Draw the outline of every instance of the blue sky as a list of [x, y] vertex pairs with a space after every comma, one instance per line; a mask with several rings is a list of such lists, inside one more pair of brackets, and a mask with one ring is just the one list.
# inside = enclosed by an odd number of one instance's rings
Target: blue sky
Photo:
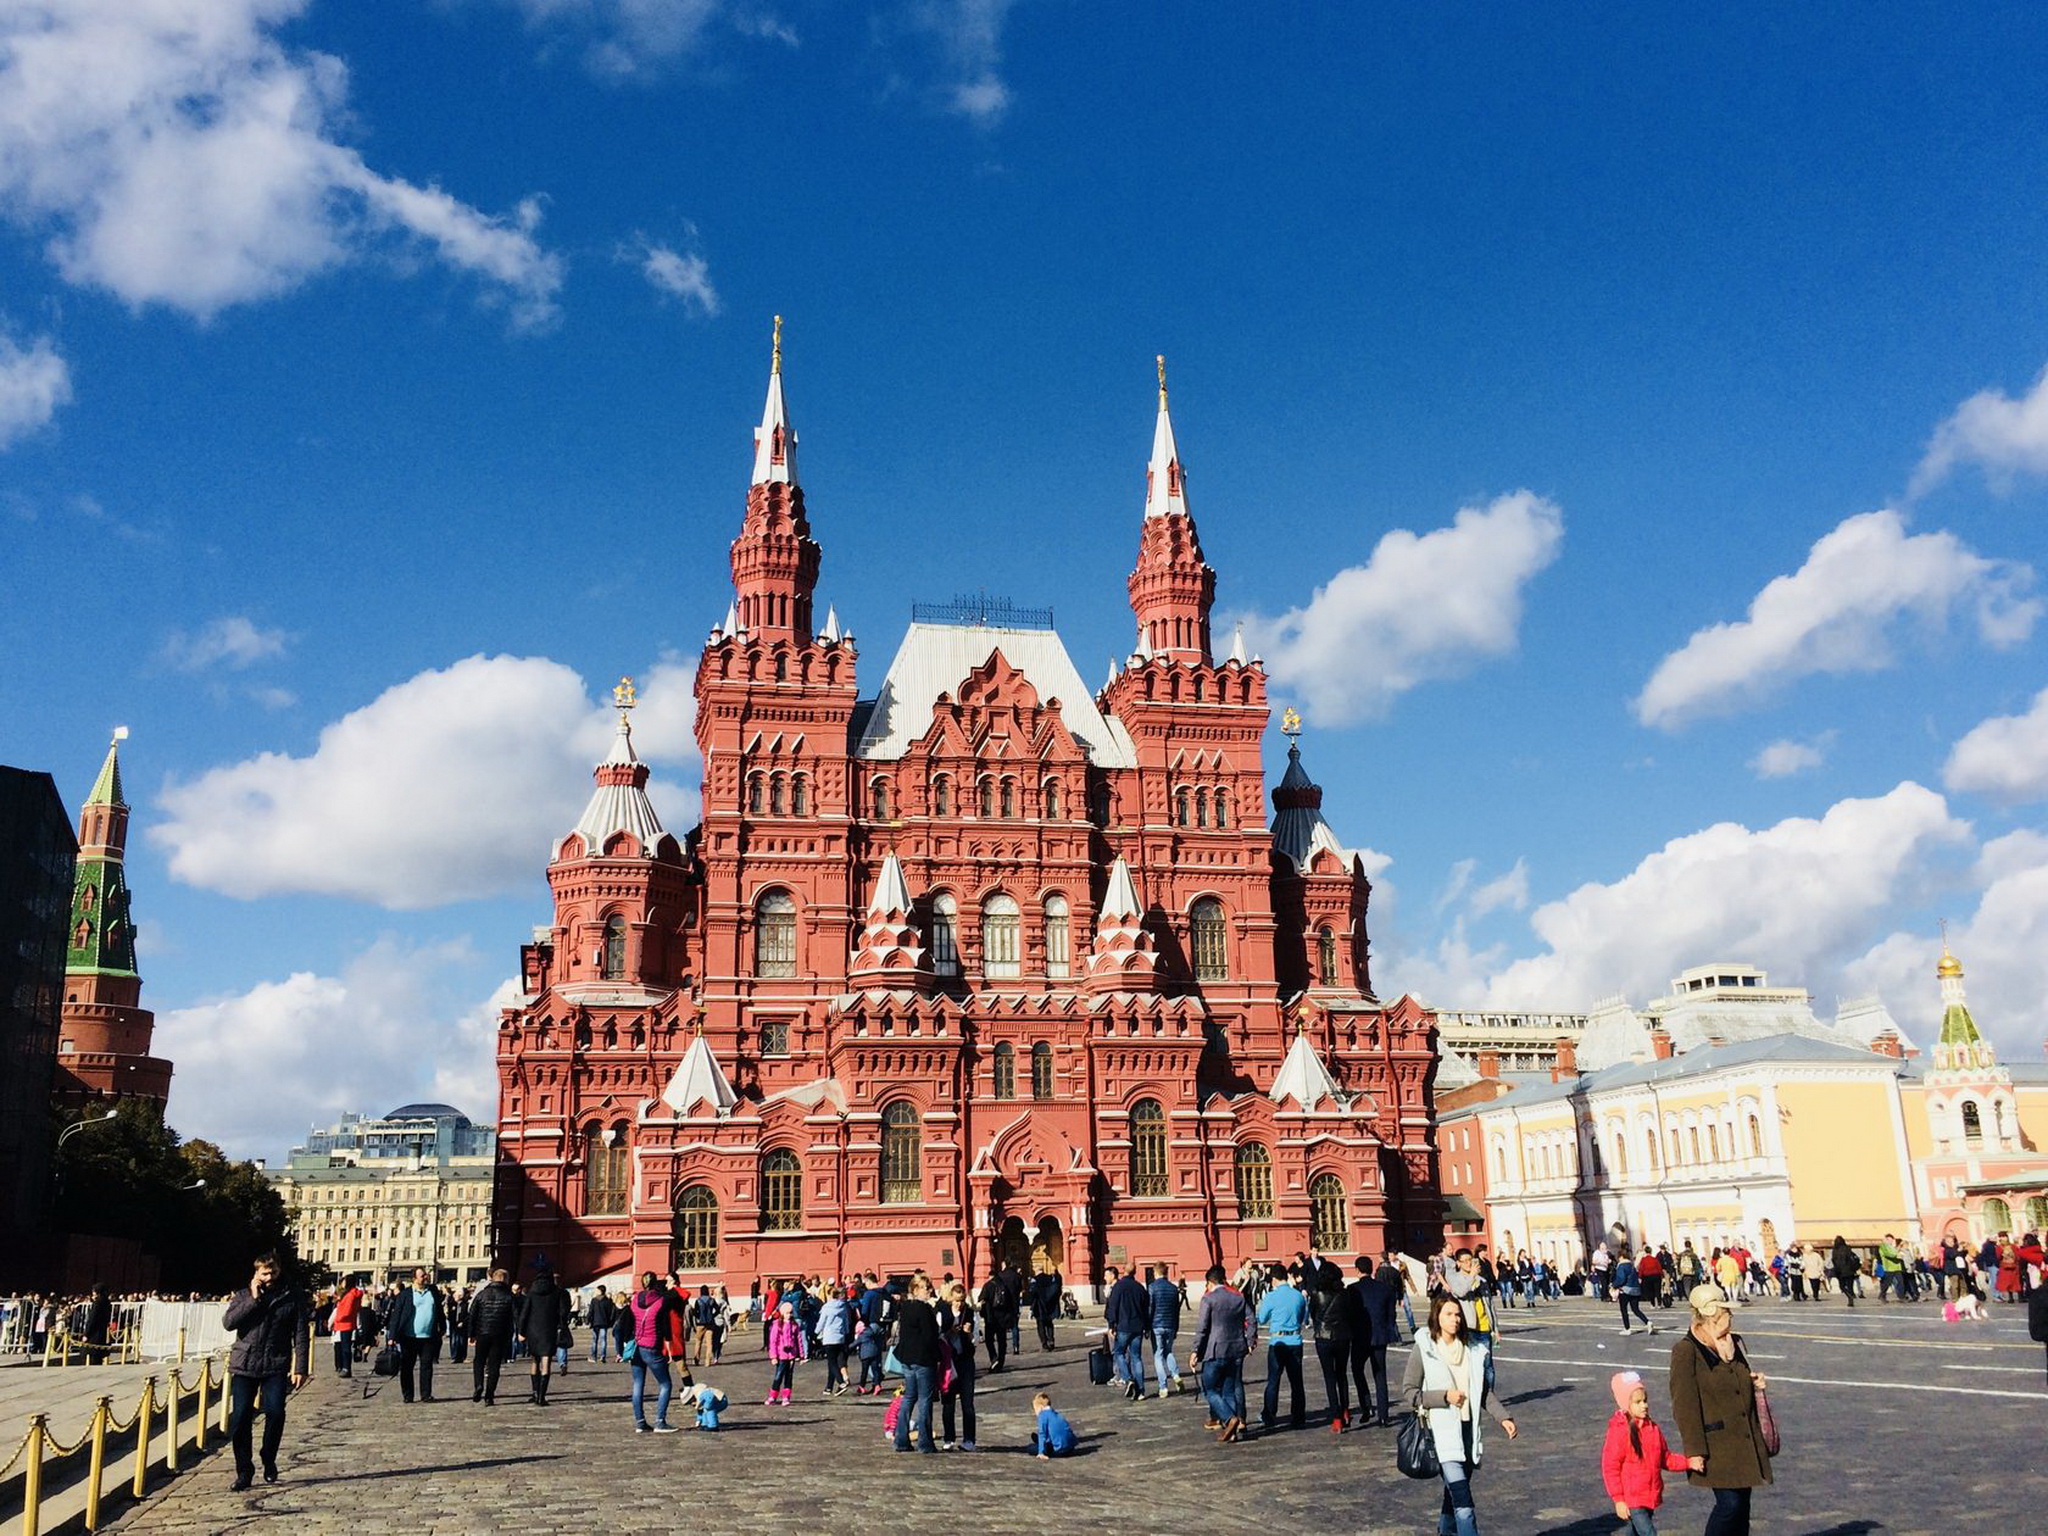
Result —
[[585, 797], [611, 680], [635, 673], [666, 815], [692, 819], [686, 688], [696, 647], [722, 612], [774, 312], [786, 314], [787, 382], [829, 600], [878, 679], [914, 600], [980, 588], [1052, 605], [1085, 677], [1131, 643], [1123, 583], [1136, 547], [1158, 351], [1168, 356], [1178, 437], [1219, 600], [1310, 720], [1304, 748], [1340, 834], [1374, 853], [1376, 979], [1444, 1005], [1580, 1006], [1615, 991], [1644, 1002], [1684, 965], [1741, 958], [1834, 1002], [1876, 990], [1924, 1043], [1945, 916], [1982, 1018], [2007, 1054], [2033, 1056], [2048, 1028], [2048, 711], [2040, 580], [2048, 489], [2048, 116], [2037, 74], [2048, 22], [2022, 8], [1805, 7], [1695, 23], [1627, 7], [1526, 19], [1488, 7], [1116, 7], [996, 0], [739, 5], [720, 0], [444, 0], [424, 7], [285, 0], [76, 0], [0, 10], [0, 635], [0, 760], [50, 769], [75, 805], [115, 723], [126, 723], [142, 952], [181, 1129], [274, 1155], [309, 1121], [431, 1093], [487, 1108], [490, 999], [546, 905], [544, 851]]

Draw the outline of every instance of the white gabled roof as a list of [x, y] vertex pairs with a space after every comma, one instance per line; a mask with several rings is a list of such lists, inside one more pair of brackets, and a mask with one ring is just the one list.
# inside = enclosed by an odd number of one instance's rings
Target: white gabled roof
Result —
[[1279, 1106], [1291, 1098], [1304, 1110], [1314, 1110], [1326, 1101], [1340, 1108], [1347, 1102], [1309, 1040], [1307, 1033], [1297, 1033], [1268, 1096]]
[[679, 1115], [688, 1115], [700, 1105], [709, 1104], [713, 1113], [725, 1115], [738, 1103], [738, 1096], [723, 1072], [703, 1035], [698, 1033], [662, 1094], [663, 1101]]
[[1135, 768], [1135, 748], [1122, 723], [1103, 715], [1054, 630], [914, 622], [910, 625], [875, 698], [855, 754], [862, 759], [898, 759], [930, 727], [933, 706], [941, 693], [954, 694], [971, 672], [984, 665], [996, 651], [1030, 680], [1042, 703], [1059, 700], [1065, 725], [1098, 767]]
[[[602, 769], [639, 766], [640, 762], [632, 747], [630, 724], [622, 712], [617, 736], [599, 768], [599, 782], [572, 832], [583, 840], [587, 857], [601, 857], [606, 843], [619, 832], [630, 833], [638, 842], [644, 856], [654, 857], [666, 833], [644, 789], [644, 774], [638, 776], [642, 782], [618, 782], [620, 775], [605, 775]], [[559, 858], [566, 836], [556, 843], [554, 853]]]

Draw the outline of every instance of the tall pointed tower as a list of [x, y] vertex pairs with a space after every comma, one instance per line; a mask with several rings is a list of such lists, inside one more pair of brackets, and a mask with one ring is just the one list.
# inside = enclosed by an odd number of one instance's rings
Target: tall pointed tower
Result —
[[1147, 479], [1147, 495], [1138, 560], [1127, 584], [1142, 653], [1168, 659], [1207, 664], [1210, 658], [1210, 616], [1216, 573], [1205, 563], [1193, 519], [1188, 510], [1185, 477], [1170, 419], [1163, 355], [1159, 359], [1158, 411]]
[[119, 728], [82, 810], [61, 1015], [57, 1100], [76, 1108], [95, 1100], [136, 1098], [153, 1102], [160, 1112], [168, 1098], [172, 1063], [150, 1055], [155, 1016], [138, 1004], [141, 984], [135, 961], [135, 932], [125, 874], [125, 843], [130, 813], [121, 786], [119, 744], [128, 732]]
[[797, 470], [797, 440], [786, 410], [781, 369], [781, 316], [776, 316], [770, 378], [761, 424], [755, 431], [753, 468], [743, 529], [730, 548], [730, 563], [736, 594], [736, 618], [739, 629], [752, 636], [804, 642], [812, 635], [812, 601], [820, 564], [820, 548], [809, 532]]
[[1998, 1055], [1980, 1029], [1963, 992], [1963, 963], [1950, 952], [1945, 933], [1934, 975], [1941, 984], [1941, 1033], [1934, 1045], [1934, 1061], [1921, 1076], [1922, 1094], [1935, 1151], [1913, 1165], [1920, 1184], [1921, 1230], [1930, 1240], [1960, 1228], [1979, 1243], [2012, 1223], [2011, 1205], [1990, 1193], [2002, 1179], [2022, 1173], [2041, 1161], [2038, 1153], [2028, 1151], [2020, 1130], [2019, 1103], [2011, 1072], [1998, 1064]]

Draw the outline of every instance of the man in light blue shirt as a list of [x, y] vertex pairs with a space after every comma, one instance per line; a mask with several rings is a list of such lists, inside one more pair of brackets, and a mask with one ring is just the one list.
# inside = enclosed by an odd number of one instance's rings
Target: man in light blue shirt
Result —
[[1278, 1405], [1281, 1372], [1286, 1372], [1290, 1390], [1290, 1428], [1299, 1429], [1304, 1426], [1304, 1397], [1302, 1363], [1302, 1335], [1309, 1316], [1308, 1302], [1289, 1270], [1275, 1263], [1271, 1270], [1272, 1284], [1260, 1302], [1255, 1320], [1259, 1333], [1265, 1337], [1268, 1346], [1266, 1383], [1261, 1418], [1262, 1427], [1269, 1432], [1274, 1426]]
[[415, 1269], [412, 1286], [400, 1292], [392, 1308], [392, 1337], [401, 1349], [400, 1382], [404, 1402], [414, 1402], [414, 1376], [417, 1369], [420, 1401], [433, 1401], [432, 1384], [434, 1361], [446, 1329], [446, 1316], [442, 1298], [424, 1267]]

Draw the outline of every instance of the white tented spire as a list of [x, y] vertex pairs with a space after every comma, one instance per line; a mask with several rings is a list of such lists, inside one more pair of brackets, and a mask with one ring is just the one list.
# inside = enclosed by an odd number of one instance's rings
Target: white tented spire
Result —
[[720, 1067], [701, 1031], [693, 1041], [662, 1095], [663, 1101], [679, 1115], [688, 1115], [707, 1104], [711, 1113], [721, 1115], [728, 1113], [738, 1102], [738, 1096]]
[[1305, 1032], [1297, 1033], [1268, 1096], [1278, 1106], [1291, 1099], [1304, 1111], [1313, 1111], [1326, 1101], [1341, 1107], [1345, 1101], [1334, 1080], [1322, 1062]]
[[1185, 481], [1169, 415], [1163, 354], [1158, 360], [1159, 391], [1157, 419], [1147, 478], [1146, 517], [1188, 514], [1185, 492]]
[[836, 613], [836, 606], [828, 606], [828, 614], [825, 626], [820, 638], [827, 644], [837, 643], [842, 637]]
[[1241, 624], [1235, 627], [1232, 647], [1228, 657], [1229, 662], [1244, 665], [1247, 661], [1242, 626]]
[[1113, 865], [1103, 903], [1098, 915], [1103, 920], [1119, 919], [1135, 921], [1141, 916], [1142, 909], [1127, 862], [1120, 855]]
[[782, 320], [778, 314], [775, 324], [771, 373], [761, 425], [755, 433], [755, 453], [751, 484], [784, 483], [797, 484], [796, 456], [797, 438], [789, 423], [782, 389], [780, 333]]
[[729, 603], [728, 611], [725, 617], [720, 631], [723, 636], [731, 636], [737, 633], [738, 625], [736, 603]]
[[1104, 685], [1105, 690], [1114, 685], [1120, 675], [1121, 669], [1117, 659], [1112, 656], [1109, 662], [1109, 668], [1107, 678]]
[[881, 917], [893, 914], [908, 914], [911, 910], [912, 904], [900, 859], [892, 850], [886, 857], [872, 894], [868, 910], [869, 917]]

